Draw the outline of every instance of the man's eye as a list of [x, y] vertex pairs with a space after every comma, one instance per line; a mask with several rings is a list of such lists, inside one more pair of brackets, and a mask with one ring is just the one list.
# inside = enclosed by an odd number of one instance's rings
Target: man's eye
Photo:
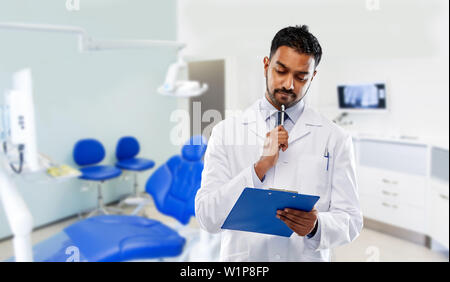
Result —
[[302, 81], [307, 80], [303, 77], [297, 77], [297, 80]]
[[277, 70], [276, 68], [276, 72], [280, 74], [283, 74], [287, 72], [283, 70]]

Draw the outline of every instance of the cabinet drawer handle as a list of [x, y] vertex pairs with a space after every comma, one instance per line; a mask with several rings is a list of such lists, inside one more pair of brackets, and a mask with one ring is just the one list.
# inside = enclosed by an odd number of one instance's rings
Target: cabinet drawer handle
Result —
[[382, 202], [382, 205], [389, 208], [398, 209], [398, 206], [394, 204], [395, 205], [391, 205], [385, 202]]
[[398, 193], [386, 191], [387, 190], [382, 190], [382, 193], [385, 195], [390, 196], [394, 196], [394, 197], [398, 196]]
[[398, 185], [398, 181], [392, 180], [390, 180], [383, 178], [382, 181], [383, 182], [387, 184]]
[[445, 200], [449, 200], [449, 197], [445, 195], [441, 194], [439, 194], [441, 198]]

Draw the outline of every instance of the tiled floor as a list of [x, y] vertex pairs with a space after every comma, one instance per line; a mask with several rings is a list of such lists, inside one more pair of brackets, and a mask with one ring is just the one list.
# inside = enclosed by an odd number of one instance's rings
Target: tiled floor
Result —
[[[345, 246], [339, 247], [334, 250], [332, 256], [332, 260], [341, 262], [350, 261], [445, 261], [449, 261], [448, 255], [443, 254], [432, 251], [425, 247], [394, 237], [366, 228], [365, 228], [354, 242]], [[40, 229], [33, 232], [32, 237], [33, 244], [41, 241], [60, 231], [79, 219], [75, 217], [70, 219], [59, 222]], [[0, 242], [0, 261], [7, 259], [13, 255], [12, 240], [4, 240]], [[150, 206], [146, 210], [146, 215], [150, 217], [164, 222], [170, 225], [175, 223], [175, 219], [162, 215], [156, 211], [154, 207]], [[193, 218], [188, 227], [198, 228], [197, 222]], [[127, 212], [132, 210], [130, 207]]]
[[341, 262], [350, 261], [367, 262], [372, 261], [391, 262], [404, 261], [408, 262], [437, 261], [447, 261], [450, 259], [446, 255], [432, 251], [424, 246], [423, 246], [372, 230], [365, 227], [358, 238], [350, 244], [336, 248], [333, 253], [332, 260]]

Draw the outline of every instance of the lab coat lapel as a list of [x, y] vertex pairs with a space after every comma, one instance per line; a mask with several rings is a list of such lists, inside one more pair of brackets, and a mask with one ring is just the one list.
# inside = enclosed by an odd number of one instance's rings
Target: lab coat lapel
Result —
[[288, 143], [289, 145], [300, 139], [309, 135], [313, 127], [320, 127], [323, 125], [322, 124], [316, 113], [308, 106], [306, 104], [304, 110], [299, 119], [295, 124], [289, 135]]
[[[304, 110], [299, 119], [295, 124], [289, 135], [288, 143], [291, 144], [298, 140], [302, 139], [304, 137], [309, 135], [313, 127], [321, 127], [322, 123], [319, 117], [316, 112], [307, 105], [306, 104]], [[260, 100], [258, 100], [249, 108], [244, 112], [242, 123], [247, 126], [249, 132], [256, 135], [259, 143], [263, 144], [266, 137], [267, 130], [265, 121], [264, 121], [260, 112], [259, 104]]]
[[266, 137], [267, 130], [265, 121], [263, 119], [260, 112], [259, 102], [260, 100], [256, 101], [251, 107], [244, 112], [242, 123], [247, 126], [248, 130], [251, 134], [255, 134], [257, 137], [258, 143], [263, 144]]

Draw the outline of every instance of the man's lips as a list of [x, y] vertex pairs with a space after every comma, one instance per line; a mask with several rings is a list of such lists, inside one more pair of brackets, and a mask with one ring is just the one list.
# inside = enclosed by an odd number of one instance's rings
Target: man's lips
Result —
[[292, 97], [295, 95], [293, 93], [289, 93], [280, 91], [281, 92], [276, 92], [279, 94], [283, 96], [284, 97]]

